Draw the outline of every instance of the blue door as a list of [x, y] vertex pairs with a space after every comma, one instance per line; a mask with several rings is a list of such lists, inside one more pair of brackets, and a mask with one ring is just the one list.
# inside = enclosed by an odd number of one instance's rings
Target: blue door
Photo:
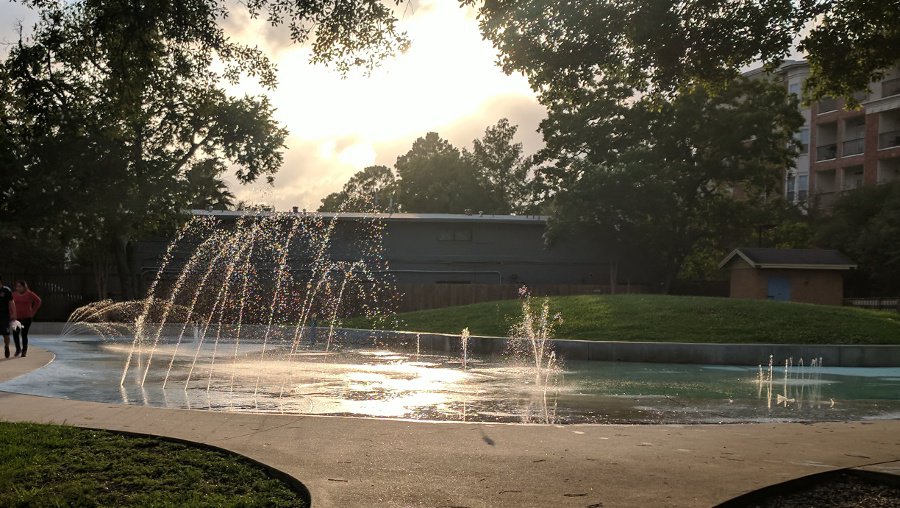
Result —
[[768, 277], [768, 287], [767, 298], [772, 300], [781, 301], [790, 301], [790, 280], [785, 277]]

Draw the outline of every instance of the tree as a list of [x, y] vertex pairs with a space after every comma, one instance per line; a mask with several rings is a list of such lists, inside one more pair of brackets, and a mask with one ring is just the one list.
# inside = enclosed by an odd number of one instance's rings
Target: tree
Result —
[[830, 216], [823, 219], [817, 235], [818, 242], [823, 246], [840, 250], [860, 265], [854, 276], [855, 290], [860, 293], [887, 296], [896, 296], [900, 290], [900, 218], [900, 183], [894, 183], [858, 189], [844, 195], [835, 203]]
[[509, 124], [508, 119], [502, 118], [496, 125], [487, 127], [483, 138], [473, 140], [473, 148], [471, 152], [463, 150], [463, 158], [476, 169], [480, 180], [486, 183], [492, 199], [491, 213], [505, 214], [524, 211], [529, 204], [530, 193], [529, 174], [532, 164], [529, 158], [524, 157], [522, 144], [513, 142], [518, 127]]
[[208, 159], [205, 163], [192, 166], [185, 174], [185, 190], [187, 194], [186, 199], [191, 209], [204, 209], [227, 210], [233, 208], [235, 196], [228, 188], [226, 183], [217, 176], [224, 171], [214, 163], [218, 161]]
[[865, 0], [818, 1], [810, 11], [817, 16], [821, 16], [815, 27], [801, 40], [800, 47], [807, 55], [811, 72], [805, 84], [806, 93], [814, 99], [826, 96], [844, 97], [853, 105], [858, 101], [852, 96], [855, 92], [866, 89], [870, 81], [875, 81], [883, 77], [886, 69], [898, 61], [896, 49], [900, 44], [900, 0], [887, 0], [875, 2]]
[[[616, 267], [620, 259], [641, 259], [649, 276], [667, 290], [697, 245], [733, 234], [735, 230], [746, 229], [753, 210], [780, 180], [781, 169], [790, 165], [797, 150], [792, 133], [803, 123], [794, 102], [779, 87], [767, 82], [736, 80], [727, 88], [713, 93], [701, 86], [684, 90], [671, 99], [648, 95], [625, 107], [616, 108], [617, 115], [584, 121], [585, 112], [573, 108], [571, 113], [552, 112], [550, 120], [558, 124], [591, 126], [560, 133], [566, 140], [578, 140], [583, 157], [568, 156], [556, 166], [544, 170], [556, 187], [557, 216], [551, 224], [551, 232], [592, 234], [609, 248], [610, 265]], [[610, 132], [610, 141], [592, 139], [592, 127]], [[608, 151], [596, 153], [596, 147], [608, 147]], [[744, 197], [736, 200], [736, 188]], [[590, 110], [591, 115], [600, 111], [600, 107]]]
[[322, 204], [319, 208], [319, 212], [388, 212], [393, 210], [394, 193], [396, 181], [392, 170], [386, 166], [376, 165], [365, 168], [353, 175], [343, 187], [341, 191], [330, 194], [322, 200]]
[[851, 93], [866, 88], [870, 80], [880, 77], [884, 69], [897, 60], [895, 48], [900, 46], [900, 15], [900, 0], [873, 2], [865, 0], [809, 0], [794, 2], [779, 0], [709, 2], [705, 0], [620, 2], [611, 0], [573, 3], [561, 0], [467, 0], [463, 2], [478, 5], [482, 33], [501, 53], [501, 63], [506, 71], [522, 71], [545, 99], [562, 99], [567, 92], [578, 96], [580, 87], [593, 91], [602, 88], [612, 97], [620, 91], [638, 90], [644, 93], [673, 93], [682, 87], [698, 83], [719, 86], [736, 77], [742, 68], [759, 61], [774, 67], [794, 50], [805, 50], [812, 70], [807, 85], [808, 96], [816, 100], [826, 95], [843, 96], [852, 101]]
[[717, 266], [725, 256], [734, 249], [740, 247], [770, 247], [790, 249], [813, 248], [815, 219], [811, 213], [782, 199], [777, 198], [765, 200], [755, 206], [746, 206], [734, 211], [742, 214], [732, 221], [737, 227], [724, 229], [718, 236], [708, 237], [698, 242], [683, 263], [678, 278], [684, 280], [724, 280], [728, 274]]
[[610, 246], [611, 266], [617, 266], [617, 259], [642, 259], [651, 277], [667, 288], [696, 246], [712, 244], [748, 228], [753, 208], [759, 208], [778, 186], [782, 172], [792, 166], [796, 145], [790, 138], [803, 122], [783, 87], [763, 80], [753, 83], [739, 76], [742, 68], [758, 60], [774, 66], [788, 53], [793, 39], [808, 20], [833, 8], [833, 4], [802, 2], [720, 2], [651, 0], [642, 2], [563, 2], [559, 0], [540, 0], [473, 2], [478, 5], [482, 33], [499, 51], [504, 71], [524, 73], [549, 115], [540, 125], [546, 145], [540, 154], [540, 180], [546, 197], [553, 200], [557, 216], [551, 223], [550, 234], [593, 234]]
[[[275, 66], [257, 49], [230, 42], [216, 20], [228, 15], [228, 3], [221, 0], [190, 0], [174, 2], [111, 0], [59, 2], [37, 0], [25, 3], [40, 9], [41, 18], [30, 41], [22, 41], [11, 51], [0, 72], [0, 121], [5, 126], [0, 146], [4, 189], [3, 220], [25, 226], [30, 233], [62, 238], [63, 243], [106, 245], [116, 262], [124, 298], [135, 297], [136, 282], [128, 246], [132, 238], [150, 231], [174, 227], [178, 212], [195, 202], [224, 197], [215, 179], [229, 167], [241, 183], [271, 178], [281, 165], [285, 130], [272, 119], [273, 108], [264, 96], [231, 97], [222, 86], [246, 76], [255, 78], [265, 87], [275, 87]], [[252, 16], [266, 15], [271, 24], [288, 23], [295, 42], [313, 41], [313, 61], [332, 62], [343, 73], [352, 65], [369, 67], [386, 54], [406, 45], [405, 37], [396, 30], [389, 7], [363, 0], [335, 3], [326, 1], [252, 0], [246, 4]]]
[[478, 212], [490, 205], [490, 196], [479, 180], [475, 168], [464, 159], [459, 150], [434, 132], [430, 132], [424, 137], [418, 138], [407, 153], [398, 157], [395, 167], [398, 175], [398, 200], [404, 212], [433, 213], [462, 213], [466, 211]]

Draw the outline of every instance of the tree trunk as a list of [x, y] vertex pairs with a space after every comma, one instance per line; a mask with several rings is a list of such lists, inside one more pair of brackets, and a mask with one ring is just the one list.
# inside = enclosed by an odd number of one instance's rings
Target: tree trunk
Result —
[[100, 300], [106, 299], [108, 294], [108, 289], [109, 269], [107, 256], [100, 253], [97, 253], [93, 263], [93, 271], [95, 286], [97, 293], [97, 299]]
[[661, 290], [662, 288], [662, 294], [669, 294], [675, 278], [674, 274], [670, 273], [666, 273]]
[[681, 269], [681, 266], [685, 258], [685, 255], [678, 255], [675, 259], [671, 259], [668, 266], [666, 268], [664, 274], [664, 278], [662, 290], [663, 294], [669, 294], [674, 283]]
[[617, 294], [617, 276], [619, 265], [618, 258], [611, 258], [609, 262], [609, 280], [610, 294]]
[[119, 278], [121, 295], [124, 300], [131, 300], [135, 298], [135, 294], [133, 284], [133, 275], [128, 262], [128, 257], [126, 251], [126, 240], [117, 234], [113, 234], [112, 245], [113, 253]]

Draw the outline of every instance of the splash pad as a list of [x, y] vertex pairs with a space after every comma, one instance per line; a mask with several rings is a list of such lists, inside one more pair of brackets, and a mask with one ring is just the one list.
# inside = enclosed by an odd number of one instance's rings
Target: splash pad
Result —
[[826, 367], [828, 359], [771, 359], [770, 365], [730, 366], [559, 361], [552, 345], [553, 326], [565, 316], [553, 315], [547, 301], [521, 293], [522, 313], [511, 326], [506, 348], [501, 355], [483, 356], [471, 353], [467, 330], [462, 330], [451, 351], [423, 351], [418, 340], [383, 341], [378, 334], [345, 333], [339, 324], [348, 315], [389, 316], [397, 296], [381, 248], [383, 226], [375, 215], [358, 214], [347, 220], [310, 214], [249, 214], [226, 226], [207, 216], [191, 220], [169, 245], [144, 300], [132, 302], [98, 302], [76, 310], [59, 341], [40, 342], [57, 354], [56, 369], [40, 371], [5, 385], [3, 389], [43, 395], [153, 406], [225, 411], [358, 416], [434, 420], [536, 423], [689, 423], [846, 420], [897, 417], [900, 413], [900, 369], [855, 369]]

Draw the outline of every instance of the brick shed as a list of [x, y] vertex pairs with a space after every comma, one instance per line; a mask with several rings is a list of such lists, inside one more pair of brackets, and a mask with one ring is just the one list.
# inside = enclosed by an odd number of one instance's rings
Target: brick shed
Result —
[[730, 296], [734, 298], [765, 299], [832, 305], [841, 305], [843, 298], [843, 276], [846, 271], [856, 268], [855, 264], [838, 251], [821, 249], [738, 248], [734, 250], [720, 263], [719, 268], [730, 270]]

